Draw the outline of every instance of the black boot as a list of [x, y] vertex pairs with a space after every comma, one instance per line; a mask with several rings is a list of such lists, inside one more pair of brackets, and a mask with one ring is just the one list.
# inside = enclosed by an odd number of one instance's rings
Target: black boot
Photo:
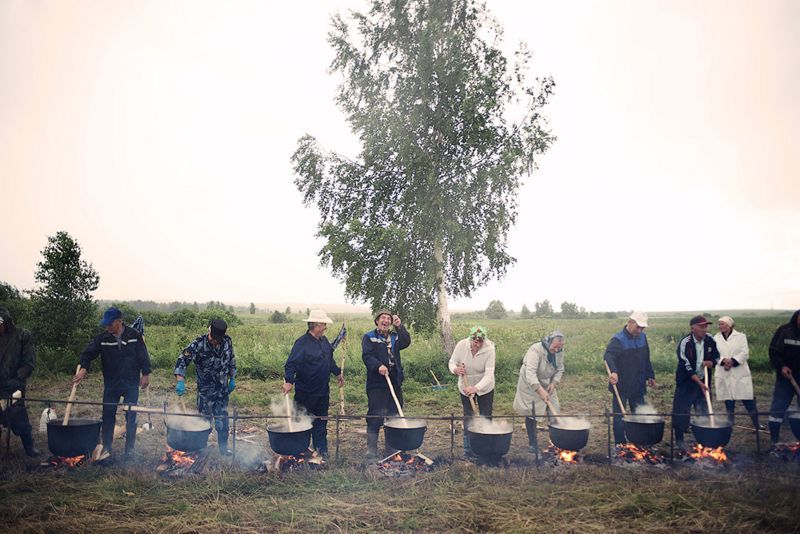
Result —
[[378, 434], [369, 432], [367, 434], [367, 447], [366, 460], [373, 460], [377, 459], [377, 448]]
[[218, 446], [219, 454], [222, 456], [228, 456], [232, 455], [232, 450], [228, 448], [228, 441], [227, 439], [221, 440], [223, 439], [219, 439], [218, 442]]
[[31, 433], [20, 434], [20, 438], [25, 451], [25, 454], [30, 457], [38, 457], [41, 453], [34, 445]]
[[771, 439], [772, 445], [776, 445], [779, 441], [780, 435], [781, 422], [769, 421], [769, 428]]
[[530, 417], [526, 417], [524, 421], [525, 421], [525, 425], [529, 443], [529, 452], [536, 453], [538, 448], [537, 444], [536, 433], [536, 424], [535, 420]]

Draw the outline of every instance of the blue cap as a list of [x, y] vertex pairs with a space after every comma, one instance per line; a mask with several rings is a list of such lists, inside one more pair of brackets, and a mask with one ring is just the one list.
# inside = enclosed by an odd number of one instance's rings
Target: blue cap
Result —
[[122, 312], [117, 308], [111, 305], [104, 313], [100, 325], [104, 327], [110, 326], [116, 319], [122, 319]]

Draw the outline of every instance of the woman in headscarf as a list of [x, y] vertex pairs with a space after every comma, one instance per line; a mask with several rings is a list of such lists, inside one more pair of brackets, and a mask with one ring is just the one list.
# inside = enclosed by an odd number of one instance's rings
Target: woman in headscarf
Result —
[[[495, 344], [487, 338], [486, 328], [480, 326], [475, 326], [471, 328], [469, 337], [458, 342], [449, 361], [449, 371], [459, 377], [458, 384], [463, 411], [465, 417], [479, 415], [473, 412], [476, 407], [480, 416], [491, 418], [493, 410], [493, 398], [495, 382], [494, 370], [495, 366]], [[471, 448], [468, 436], [466, 432], [467, 425], [465, 420], [465, 430], [463, 438], [465, 456], [471, 456]]]
[[532, 407], [535, 407], [535, 413], [552, 416], [547, 405], [548, 400], [556, 411], [561, 411], [556, 390], [564, 374], [564, 355], [563, 351], [564, 335], [559, 331], [554, 331], [539, 342], [532, 345], [525, 354], [519, 373], [519, 377], [513, 407], [518, 414], [525, 416], [525, 423], [530, 445], [534, 446], [534, 434], [536, 421], [532, 415]]
[[748, 412], [755, 427], [758, 428], [758, 420], [756, 404], [753, 392], [752, 378], [748, 363], [749, 355], [749, 350], [747, 338], [745, 334], [734, 329], [735, 323], [731, 317], [723, 316], [718, 320], [719, 332], [714, 337], [720, 356], [715, 374], [715, 388], [717, 400], [724, 400], [729, 419], [732, 425], [734, 421], [735, 400], [741, 400]]

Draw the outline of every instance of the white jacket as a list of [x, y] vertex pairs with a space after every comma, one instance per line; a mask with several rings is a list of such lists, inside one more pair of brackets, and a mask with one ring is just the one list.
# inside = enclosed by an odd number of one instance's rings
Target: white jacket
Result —
[[[749, 351], [746, 335], [733, 329], [726, 341], [720, 332], [713, 336], [720, 354], [720, 359], [715, 372], [715, 385], [716, 397], [717, 401], [732, 400], [748, 400], [753, 399], [753, 390], [751, 374], [748, 363]], [[732, 358], [740, 364], [726, 371], [721, 361], [726, 358]]]
[[[490, 340], [485, 339], [483, 344], [474, 357], [471, 353], [470, 337], [458, 342], [449, 361], [449, 368], [451, 373], [455, 374], [455, 369], [463, 362], [466, 367], [466, 374], [469, 385], [476, 387], [479, 397], [494, 390], [495, 384], [494, 372], [495, 368], [495, 346]], [[459, 376], [458, 385], [460, 393], [464, 394], [464, 379]]]

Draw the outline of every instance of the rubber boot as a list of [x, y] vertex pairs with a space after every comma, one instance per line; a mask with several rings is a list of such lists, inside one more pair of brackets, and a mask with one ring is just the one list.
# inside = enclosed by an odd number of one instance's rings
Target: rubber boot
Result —
[[762, 430], [762, 428], [760, 427], [758, 415], [755, 413], [751, 413], [750, 416], [755, 429]]
[[728, 421], [732, 427], [735, 423], [735, 417], [734, 413], [735, 409], [732, 407], [727, 410], [728, 416]]
[[32, 457], [36, 457], [40, 455], [40, 452], [34, 445], [31, 433], [26, 433], [20, 435], [23, 447], [27, 456]]
[[369, 432], [367, 434], [367, 449], [366, 458], [369, 460], [373, 460], [377, 459], [377, 450], [378, 434]]
[[536, 444], [536, 421], [529, 417], [526, 417], [524, 421], [525, 421], [525, 425], [529, 443], [529, 450], [531, 453], [535, 453], [537, 449]]
[[228, 447], [228, 441], [226, 436], [226, 439], [218, 439], [218, 448], [220, 456], [228, 456], [232, 455], [232, 451]]
[[779, 442], [780, 434], [781, 422], [769, 421], [769, 428], [771, 440], [771, 445], [775, 445]]

